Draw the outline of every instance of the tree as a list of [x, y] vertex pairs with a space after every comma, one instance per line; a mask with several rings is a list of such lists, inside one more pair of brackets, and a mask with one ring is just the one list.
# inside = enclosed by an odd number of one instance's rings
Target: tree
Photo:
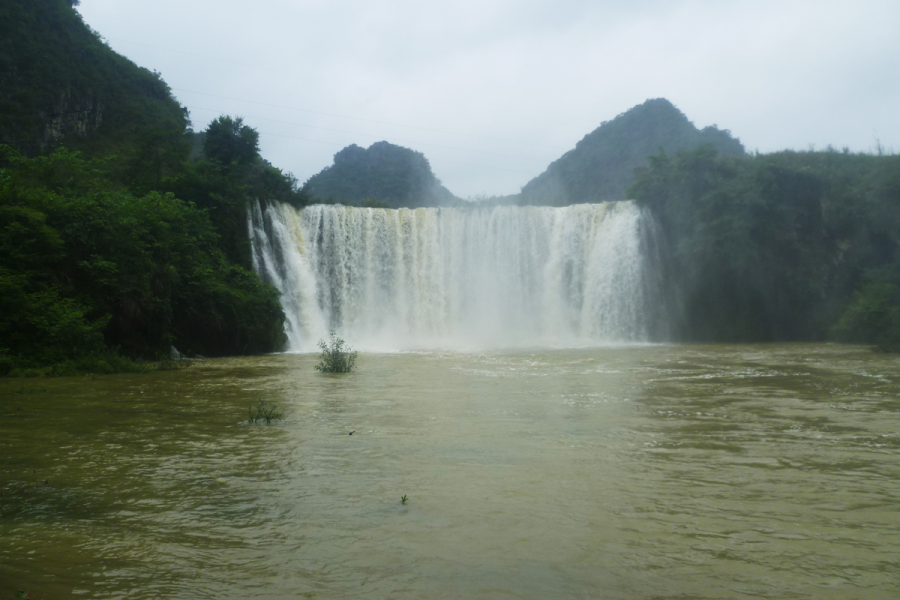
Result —
[[241, 117], [234, 118], [224, 115], [209, 124], [206, 132], [204, 150], [206, 157], [226, 165], [234, 163], [246, 166], [259, 158], [259, 149], [258, 145], [259, 135], [257, 131], [248, 126], [244, 125]]
[[161, 189], [163, 181], [166, 177], [172, 177], [183, 170], [190, 150], [190, 142], [182, 130], [175, 129], [149, 128], [136, 135], [134, 150], [125, 170], [125, 179], [132, 191], [140, 193]]

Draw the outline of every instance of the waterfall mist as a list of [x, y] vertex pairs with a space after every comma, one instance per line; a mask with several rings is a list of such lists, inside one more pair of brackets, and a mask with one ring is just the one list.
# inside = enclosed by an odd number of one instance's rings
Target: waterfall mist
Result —
[[664, 317], [656, 265], [658, 258], [652, 220], [631, 201], [561, 207], [530, 207], [382, 209], [316, 205], [297, 210], [286, 204], [255, 205], [248, 216], [255, 271], [282, 291], [289, 351], [310, 351], [332, 329], [357, 348], [384, 351], [423, 348], [477, 348], [519, 346], [569, 346], [643, 342], [662, 338]]

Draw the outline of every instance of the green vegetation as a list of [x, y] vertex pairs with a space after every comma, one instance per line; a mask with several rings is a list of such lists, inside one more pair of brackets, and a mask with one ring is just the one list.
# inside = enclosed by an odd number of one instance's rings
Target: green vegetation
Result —
[[406, 504], [408, 500], [407, 496], [405, 495], [404, 494], [401, 498], [401, 502], [402, 504]]
[[177, 173], [162, 179], [158, 188], [151, 185], [138, 188], [143, 191], [156, 189], [171, 193], [176, 197], [205, 210], [219, 238], [218, 244], [228, 260], [246, 269], [251, 267], [251, 252], [247, 228], [247, 207], [254, 199], [264, 203], [275, 201], [286, 202], [295, 206], [307, 205], [307, 198], [299, 189], [296, 179], [291, 174], [285, 174], [262, 159], [258, 153], [258, 133], [242, 123], [242, 119], [222, 116], [212, 122], [203, 134], [193, 160], [187, 160], [181, 164]]
[[117, 155], [119, 160], [114, 167], [123, 172], [156, 137], [183, 132], [188, 122], [186, 110], [180, 106], [159, 74], [137, 66], [108, 48], [99, 35], [84, 24], [69, 0], [4, 0], [0, 5], [0, 118], [0, 142], [12, 146], [29, 155], [49, 150], [64, 142], [69, 147], [93, 156]]
[[526, 184], [522, 189], [519, 204], [562, 206], [572, 204], [620, 200], [626, 197], [626, 188], [632, 183], [635, 169], [647, 167], [647, 157], [660, 151], [673, 152], [710, 145], [724, 155], [744, 155], [743, 145], [726, 131], [720, 130], [713, 126], [698, 130], [683, 113], [665, 99], [651, 99], [618, 116], [584, 137], [575, 147], [549, 166], [546, 171]]
[[354, 144], [345, 148], [334, 155], [334, 164], [309, 179], [301, 190], [312, 200], [318, 203], [337, 203], [354, 206], [365, 206], [379, 208], [408, 208], [458, 205], [461, 201], [443, 187], [433, 173], [427, 159], [421, 153], [385, 142], [376, 142], [366, 150]]
[[321, 372], [334, 373], [344, 373], [351, 372], [355, 366], [357, 358], [357, 352], [346, 346], [344, 340], [337, 337], [333, 330], [330, 335], [330, 343], [320, 339], [318, 343], [320, 350], [320, 363], [315, 366], [315, 369]]
[[262, 421], [269, 425], [271, 422], [284, 419], [284, 414], [278, 411], [277, 406], [274, 402], [264, 400], [260, 398], [255, 406], [251, 405], [249, 408], [249, 418], [248, 423], [255, 424]]
[[102, 162], [84, 160], [79, 154], [60, 149], [47, 156], [27, 158], [5, 146], [0, 149], [0, 365], [0, 374], [52, 365], [51, 373], [104, 372], [141, 369], [128, 359], [155, 359], [165, 355], [173, 343], [189, 354], [221, 355], [276, 350], [283, 343], [282, 314], [276, 289], [260, 282], [256, 275], [228, 261], [219, 246], [219, 237], [206, 212], [167, 193], [152, 191], [139, 196], [112, 184]]
[[852, 342], [875, 343], [880, 350], [891, 352], [900, 352], [900, 278], [897, 274], [887, 275], [877, 273], [869, 276], [868, 280], [860, 290], [855, 293], [849, 305], [831, 331], [836, 339]]
[[222, 116], [197, 135], [191, 131], [187, 110], [180, 106], [159, 74], [142, 69], [115, 53], [83, 22], [69, 0], [11, 0], [0, 5], [0, 90], [0, 159], [0, 375], [54, 375], [182, 368], [190, 362], [157, 361], [174, 345], [186, 354], [215, 356], [280, 350], [284, 342], [283, 314], [275, 288], [263, 283], [251, 269], [251, 251], [246, 222], [249, 202], [284, 201], [301, 207], [308, 202], [294, 178], [269, 164], [258, 155], [258, 133], [237, 118]]
[[640, 172], [629, 193], [657, 216], [665, 238], [667, 304], [676, 311], [675, 334], [677, 339], [696, 341], [836, 340], [875, 344], [886, 351], [900, 349], [900, 156], [880, 156], [831, 151], [733, 157], [717, 155], [711, 148], [669, 155], [652, 156], [649, 168]]

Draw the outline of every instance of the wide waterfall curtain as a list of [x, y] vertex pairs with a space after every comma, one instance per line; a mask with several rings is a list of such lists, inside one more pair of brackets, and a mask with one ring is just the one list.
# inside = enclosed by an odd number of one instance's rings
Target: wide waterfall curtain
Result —
[[435, 347], [495, 347], [515, 345], [574, 345], [649, 341], [651, 314], [659, 305], [652, 245], [647, 243], [648, 217], [630, 201], [557, 207], [447, 208], [396, 210], [317, 205], [298, 210], [286, 205], [254, 206], [249, 219], [255, 270], [281, 290], [291, 351], [314, 350], [315, 342], [334, 329], [361, 348], [392, 349]]

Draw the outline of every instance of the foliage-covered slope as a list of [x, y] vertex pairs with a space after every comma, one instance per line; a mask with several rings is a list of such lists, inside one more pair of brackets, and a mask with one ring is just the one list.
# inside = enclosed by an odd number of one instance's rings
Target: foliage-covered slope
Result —
[[367, 150], [352, 144], [334, 155], [334, 164], [309, 179], [301, 190], [315, 202], [381, 206], [392, 208], [451, 205], [460, 202], [436, 178], [426, 157], [421, 153], [382, 141], [372, 144]]
[[677, 338], [696, 341], [747, 341], [833, 339], [877, 344], [884, 349], [900, 350], [900, 156], [878, 156], [831, 152], [783, 153], [740, 157], [717, 156], [709, 149], [652, 157], [650, 167], [640, 173], [630, 191], [638, 202], [654, 212], [666, 238], [667, 266], [665, 275]]
[[184, 131], [187, 121], [185, 111], [173, 98], [168, 87], [158, 74], [139, 67], [114, 52], [83, 21], [67, 0], [3, 0], [0, 4], [0, 116], [0, 143], [5, 143], [27, 154], [33, 154], [62, 143], [94, 155], [115, 154], [125, 161], [133, 155], [140, 139], [155, 131]]
[[520, 193], [520, 203], [560, 206], [577, 203], [617, 200], [625, 198], [625, 190], [633, 181], [635, 169], [647, 167], [647, 157], [658, 153], [661, 149], [670, 153], [685, 149], [697, 148], [708, 144], [724, 155], [740, 155], [744, 153], [743, 146], [727, 132], [713, 126], [698, 130], [682, 112], [665, 99], [652, 99], [627, 111], [588, 134], [571, 150], [549, 166], [546, 171], [526, 184]]
[[204, 134], [202, 155], [190, 160], [191, 138], [187, 116], [160, 77], [116, 54], [82, 21], [69, 0], [3, 0], [0, 9], [0, 143], [0, 189], [0, 375], [33, 369], [44, 372], [108, 371], [131, 367], [125, 357], [150, 360], [167, 355], [171, 343], [187, 354], [220, 355], [277, 351], [283, 346], [283, 315], [275, 288], [262, 282], [250, 269], [250, 250], [246, 221], [249, 200], [275, 200], [304, 204], [294, 179], [264, 161], [258, 154], [258, 134], [238, 119], [216, 118]]
[[170, 195], [153, 191], [139, 197], [112, 184], [98, 167], [63, 148], [46, 157], [28, 158], [0, 145], [0, 376], [11, 370], [77, 363], [117, 350], [131, 357], [152, 359], [166, 354], [171, 343], [187, 352], [214, 355], [251, 353], [279, 349], [283, 343], [283, 315], [275, 288], [262, 284], [256, 275], [228, 261], [218, 245], [219, 237], [205, 212]]

